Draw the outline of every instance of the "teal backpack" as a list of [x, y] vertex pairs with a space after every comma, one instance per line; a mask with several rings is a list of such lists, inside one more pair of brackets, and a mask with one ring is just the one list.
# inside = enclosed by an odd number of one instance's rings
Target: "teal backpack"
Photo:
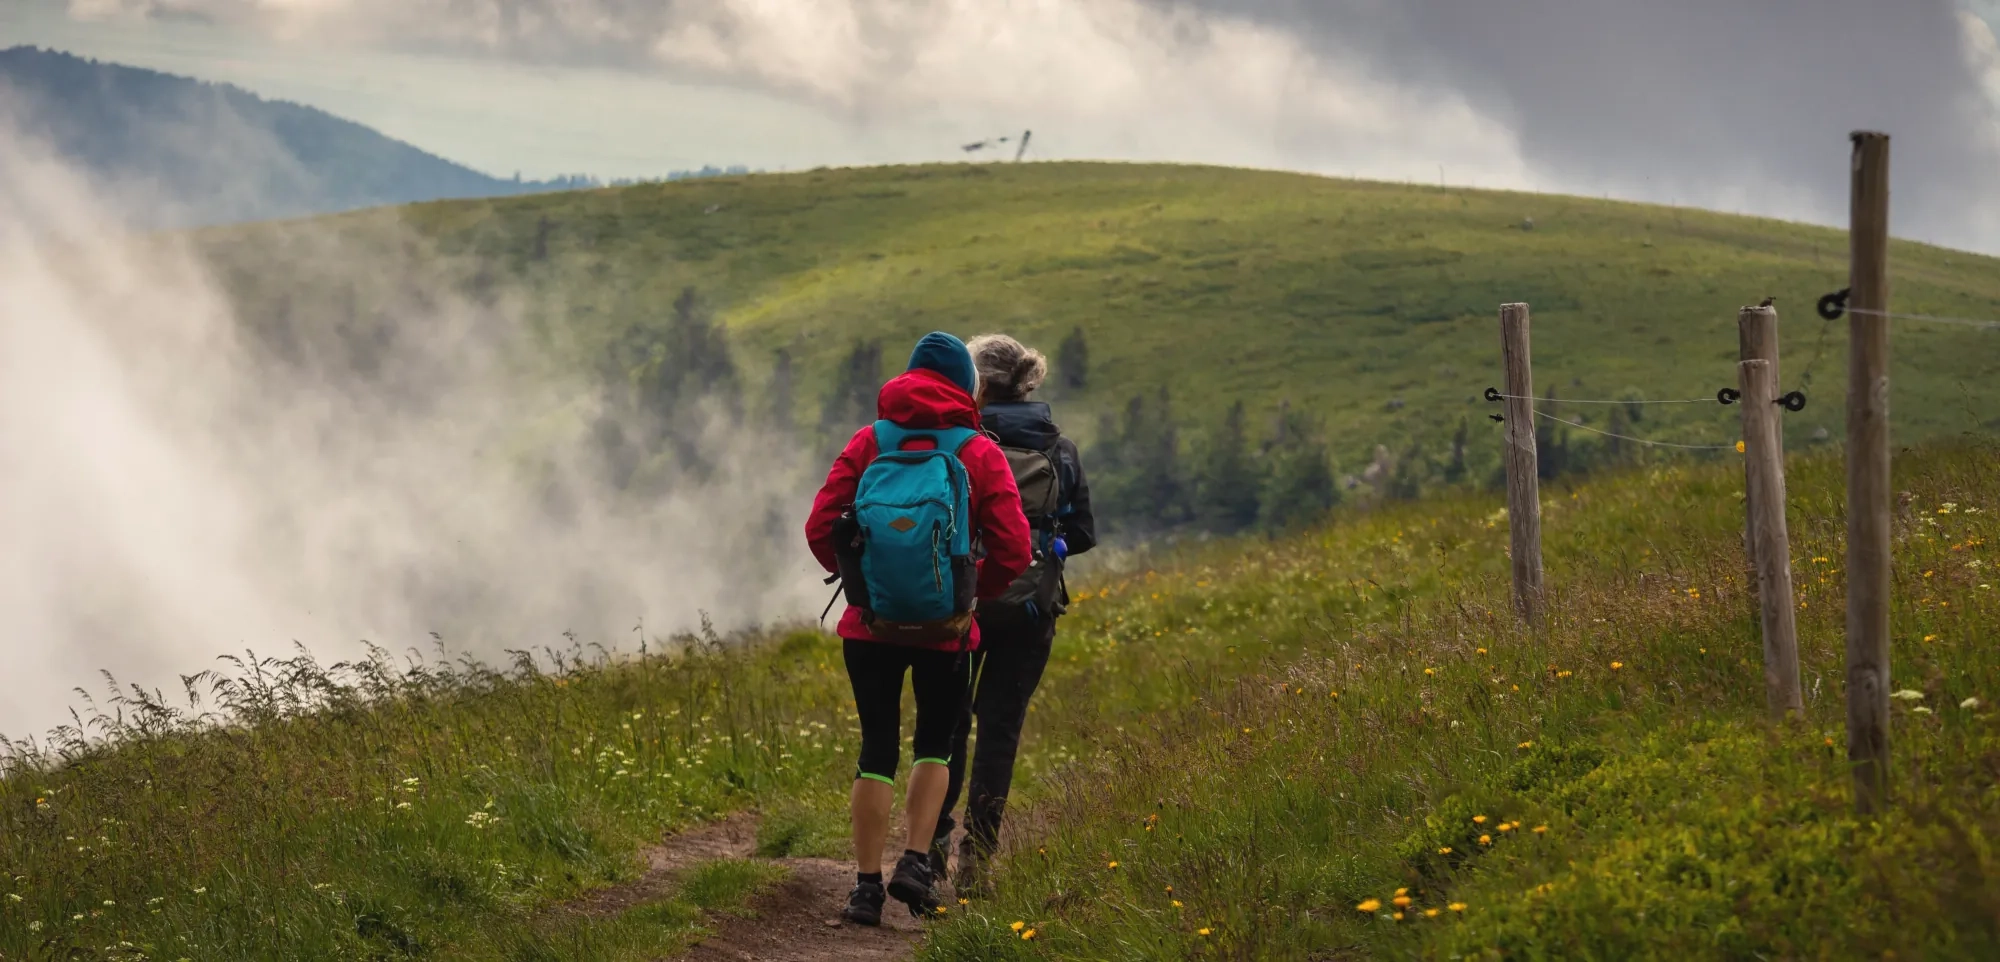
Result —
[[[879, 640], [894, 643], [933, 645], [966, 639], [970, 627], [976, 583], [969, 479], [958, 454], [978, 433], [969, 428], [907, 429], [882, 419], [873, 426], [879, 452], [859, 479], [854, 504], [836, 527], [836, 551], [844, 593], [849, 603], [861, 610], [871, 633]], [[903, 450], [904, 443], [921, 438], [935, 442], [935, 449]]]

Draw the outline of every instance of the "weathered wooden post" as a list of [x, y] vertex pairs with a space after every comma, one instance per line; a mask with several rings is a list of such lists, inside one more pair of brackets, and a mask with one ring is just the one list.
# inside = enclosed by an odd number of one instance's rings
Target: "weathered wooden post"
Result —
[[[1755, 560], [1755, 580], [1760, 605], [1767, 703], [1773, 718], [1804, 715], [1796, 637], [1796, 616], [1788, 540], [1779, 393], [1772, 362], [1761, 358], [1740, 361], [1739, 369], [1750, 528]], [[1744, 308], [1746, 313], [1770, 308]]]
[[[1739, 361], [1761, 359], [1769, 361], [1773, 382], [1781, 384], [1777, 330], [1777, 318], [1775, 309], [1767, 306], [1743, 307], [1739, 312]], [[1746, 458], [1745, 469], [1746, 514], [1745, 549], [1750, 571], [1755, 574], [1757, 567], [1754, 521], [1758, 514], [1755, 500], [1757, 493], [1749, 475], [1749, 463]]]
[[1846, 417], [1846, 463], [1848, 508], [1846, 654], [1848, 757], [1853, 768], [1856, 808], [1864, 814], [1880, 811], [1887, 803], [1889, 744], [1891, 533], [1890, 455], [1888, 429], [1888, 298], [1889, 136], [1879, 132], [1852, 133], [1849, 308], [1850, 344]]
[[1505, 393], [1505, 458], [1514, 600], [1518, 612], [1530, 625], [1541, 625], [1543, 590], [1537, 456], [1529, 330], [1529, 305], [1511, 302], [1500, 307]]

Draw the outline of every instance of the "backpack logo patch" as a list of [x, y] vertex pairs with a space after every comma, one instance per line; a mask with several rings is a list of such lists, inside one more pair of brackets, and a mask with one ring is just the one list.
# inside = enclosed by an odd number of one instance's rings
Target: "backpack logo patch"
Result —
[[917, 522], [908, 516], [895, 518], [888, 526], [900, 533], [906, 533], [917, 526]]

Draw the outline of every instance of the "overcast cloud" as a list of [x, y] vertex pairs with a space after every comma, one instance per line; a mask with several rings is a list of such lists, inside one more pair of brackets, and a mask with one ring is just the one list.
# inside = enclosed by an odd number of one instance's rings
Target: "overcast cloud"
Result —
[[276, 42], [299, 38], [542, 64], [602, 66], [765, 92], [884, 139], [871, 159], [929, 159], [937, 146], [911, 140], [1036, 127], [1041, 156], [1190, 160], [1429, 180], [1441, 164], [1456, 183], [1600, 193], [1827, 221], [1844, 215], [1844, 135], [1853, 128], [1885, 128], [1895, 134], [1899, 232], [1990, 250], [2000, 248], [2000, 216], [1989, 201], [2000, 177], [2000, 59], [1982, 6], [1943, 0], [1523, 0], [1509, 4], [1445, 0], [671, 0], [70, 0], [70, 16], [84, 20], [199, 17], [260, 33]]

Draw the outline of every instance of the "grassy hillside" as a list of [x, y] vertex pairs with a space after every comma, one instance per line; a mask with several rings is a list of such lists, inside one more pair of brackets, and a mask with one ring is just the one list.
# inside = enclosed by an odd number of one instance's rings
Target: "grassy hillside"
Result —
[[[1698, 211], [1569, 197], [1410, 186], [1206, 167], [1051, 163], [828, 170], [485, 201], [440, 203], [321, 221], [366, 247], [410, 248], [448, 262], [466, 288], [483, 292], [518, 277], [551, 335], [551, 350], [589, 364], [629, 326], [662, 324], [676, 293], [692, 284], [728, 326], [751, 380], [766, 376], [775, 351], [788, 349], [799, 368], [798, 416], [810, 425], [836, 364], [857, 338], [882, 338], [892, 356], [924, 330], [1009, 331], [1050, 348], [1075, 327], [1087, 331], [1092, 368], [1088, 389], [1058, 397], [1070, 426], [1089, 434], [1096, 413], [1121, 408], [1130, 395], [1168, 387], [1196, 436], [1238, 398], [1259, 413], [1286, 399], [1325, 418], [1336, 456], [1353, 471], [1375, 444], [1428, 438], [1434, 451], [1461, 419], [1490, 412], [1478, 393], [1498, 378], [1496, 305], [1518, 299], [1533, 305], [1537, 384], [1571, 398], [1700, 398], [1734, 382], [1736, 307], [1775, 294], [1781, 311], [1786, 386], [1806, 384], [1812, 404], [1788, 423], [1801, 446], [1821, 428], [1840, 435], [1844, 331], [1811, 313], [1817, 296], [1845, 285], [1845, 235], [1840, 231]], [[2000, 332], [1898, 321], [1892, 365], [1897, 436], [1905, 441], [2000, 425]], [[1891, 251], [1896, 309], [2000, 319], [2000, 260], [1902, 242]], [[329, 324], [348, 294], [282, 298], [295, 287], [350, 283], [322, 264], [320, 279], [301, 278], [274, 226], [205, 235], [254, 317], [319, 310]], [[1710, 404], [1649, 407], [1637, 434], [1696, 444], [1734, 441], [1733, 411]], [[1604, 408], [1568, 407], [1565, 414], [1603, 427]], [[387, 239], [408, 224], [421, 243]]]
[[[994, 897], [952, 907], [923, 950], [927, 959], [1722, 958], [1989, 958], [2000, 943], [2000, 887], [1989, 854], [2000, 831], [2000, 750], [1991, 705], [2000, 695], [2000, 654], [1985, 643], [2000, 615], [1989, 577], [2000, 526], [2000, 450], [1984, 443], [1926, 447], [1901, 457], [1895, 485], [1909, 494], [1896, 537], [1894, 812], [1872, 824], [1850, 816], [1842, 749], [1840, 475], [1837, 457], [1802, 457], [1793, 468], [1792, 504], [1808, 719], [1776, 730], [1764, 724], [1755, 617], [1740, 552], [1740, 471], [1730, 464], [1657, 469], [1549, 492], [1546, 539], [1553, 615], [1546, 633], [1521, 631], [1506, 609], [1505, 523], [1492, 499], [1469, 498], [1381, 511], [1283, 542], [1219, 542], [1083, 588], [1032, 716], [1004, 865]], [[596, 919], [549, 911], [552, 904], [635, 872], [640, 842], [739, 807], [764, 810], [767, 853], [840, 852], [853, 732], [834, 642], [806, 631], [726, 653], [690, 638], [673, 654], [543, 676], [433, 667], [399, 678], [385, 667], [324, 670], [296, 661], [222, 693], [233, 725], [200, 733], [146, 705], [130, 705], [115, 749], [73, 748], [63, 769], [16, 768], [0, 785], [0, 957], [648, 959], [691, 934], [693, 894]], [[735, 899], [756, 880], [727, 865], [712, 869]]]

